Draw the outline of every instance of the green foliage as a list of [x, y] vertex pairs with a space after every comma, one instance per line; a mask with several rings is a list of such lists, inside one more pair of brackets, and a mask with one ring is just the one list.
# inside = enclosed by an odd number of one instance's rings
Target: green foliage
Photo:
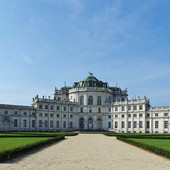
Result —
[[153, 146], [167, 150], [169, 150], [170, 152], [170, 140], [168, 139], [137, 139], [133, 138], [133, 140], [131, 137], [130, 141], [131, 140], [145, 144], [152, 146]]
[[78, 133], [68, 132], [63, 133], [49, 132], [11, 132], [7, 133], [0, 133], [0, 138], [5, 137], [55, 137], [59, 135], [72, 136], [78, 135]]
[[104, 133], [104, 135], [109, 136], [119, 136], [125, 138], [134, 138], [149, 139], [170, 139], [170, 134], [131, 134], [125, 133], [127, 134], [118, 133], [120, 134], [114, 133], [115, 134], [108, 133]]
[[[63, 135], [59, 135], [55, 137], [47, 138], [46, 140], [42, 140], [42, 138], [37, 138], [41, 140], [37, 141], [35, 141], [35, 137], [32, 143], [29, 142], [24, 145], [17, 147], [16, 147], [2, 151], [1, 153], [0, 151], [0, 162], [2, 162], [6, 160], [10, 159], [16, 156], [24, 153], [28, 151], [30, 151], [34, 149], [40, 148], [41, 147], [55, 142], [61, 140], [65, 138], [65, 136]], [[9, 138], [13, 140], [15, 139], [13, 138]], [[27, 139], [26, 137], [25, 139]]]
[[[149, 145], [145, 143], [142, 143], [138, 141], [133, 140], [128, 138], [125, 138], [121, 136], [117, 136], [117, 139], [128, 143], [131, 144], [132, 144], [136, 146], [144, 149], [155, 153], [156, 154], [164, 156], [170, 159], [170, 150], [166, 150], [155, 146]], [[155, 138], [154, 140], [156, 140]]]

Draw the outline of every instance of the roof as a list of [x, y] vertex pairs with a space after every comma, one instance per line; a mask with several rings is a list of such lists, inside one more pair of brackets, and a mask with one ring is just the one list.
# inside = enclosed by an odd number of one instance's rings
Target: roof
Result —
[[103, 82], [99, 80], [94, 76], [93, 77], [92, 72], [90, 75], [83, 80], [78, 82], [79, 83], [75, 82], [74, 85], [74, 87], [108, 87], [107, 83]]
[[27, 106], [19, 105], [14, 105], [4, 104], [0, 104], [0, 108], [7, 109], [21, 109], [30, 110], [35, 109], [31, 106]]

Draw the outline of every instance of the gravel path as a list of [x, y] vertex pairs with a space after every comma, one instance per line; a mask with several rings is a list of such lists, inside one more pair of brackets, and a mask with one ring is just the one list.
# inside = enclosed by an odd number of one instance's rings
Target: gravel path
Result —
[[0, 169], [11, 169], [24, 170], [28, 169], [35, 170], [39, 169], [40, 170], [49, 170], [53, 169], [60, 170], [60, 169], [65, 170], [98, 169], [103, 170], [111, 170], [116, 169], [121, 170], [135, 170], [140, 169], [144, 170], [159, 169], [159, 170], [164, 169], [170, 169], [170, 161], [161, 157], [148, 152], [120, 141], [119, 141], [114, 137], [108, 137], [101, 134], [82, 134], [72, 137], [68, 137], [63, 141], [40, 150], [41, 151], [35, 152], [30, 154], [16, 159], [0, 165]]

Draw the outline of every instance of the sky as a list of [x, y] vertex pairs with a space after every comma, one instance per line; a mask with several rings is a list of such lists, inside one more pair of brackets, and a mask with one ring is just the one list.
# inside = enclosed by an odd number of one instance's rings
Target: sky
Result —
[[72, 86], [74, 83], [84, 79], [88, 76], [88, 72], [92, 72], [98, 79], [109, 83], [109, 86], [116, 86], [116, 84], [123, 89], [128, 88], [129, 99], [140, 96], [149, 98], [152, 106], [170, 106], [170, 0], [68, 0], [0, 0], [0, 104], [7, 104], [31, 105], [33, 97], [37, 95], [42, 96], [53, 96], [55, 86], [59, 89], [63, 86], [65, 81], [67, 86]]

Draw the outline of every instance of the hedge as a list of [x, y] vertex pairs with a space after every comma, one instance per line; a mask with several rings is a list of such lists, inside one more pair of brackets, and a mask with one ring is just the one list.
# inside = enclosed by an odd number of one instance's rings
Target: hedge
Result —
[[136, 146], [152, 152], [159, 155], [164, 156], [170, 159], [170, 151], [166, 150], [153, 146], [152, 146], [138, 142], [131, 140], [127, 138], [125, 138], [121, 136], [120, 136], [115, 137], [119, 140], [123, 141]]
[[59, 135], [70, 136], [75, 136], [79, 134], [77, 133], [68, 133], [70, 132], [66, 133], [55, 133], [57, 134], [53, 133], [49, 134], [51, 133], [35, 133], [29, 132], [31, 133], [5, 133], [7, 134], [3, 133], [5, 134], [1, 133], [0, 136], [0, 138], [9, 137], [55, 137]]
[[58, 136], [48, 139], [44, 141], [36, 142], [37, 143], [30, 144], [20, 147], [13, 149], [8, 150], [0, 152], [0, 162], [4, 162], [4, 161], [8, 160], [17, 156], [25, 153], [32, 150], [43, 147], [43, 146], [51, 144], [56, 142], [57, 141], [64, 139], [66, 137], [63, 135], [58, 135]]
[[117, 136], [115, 137], [119, 136], [125, 138], [133, 138], [148, 139], [170, 139], [170, 134], [109, 134], [105, 133], [104, 135], [109, 136]]

